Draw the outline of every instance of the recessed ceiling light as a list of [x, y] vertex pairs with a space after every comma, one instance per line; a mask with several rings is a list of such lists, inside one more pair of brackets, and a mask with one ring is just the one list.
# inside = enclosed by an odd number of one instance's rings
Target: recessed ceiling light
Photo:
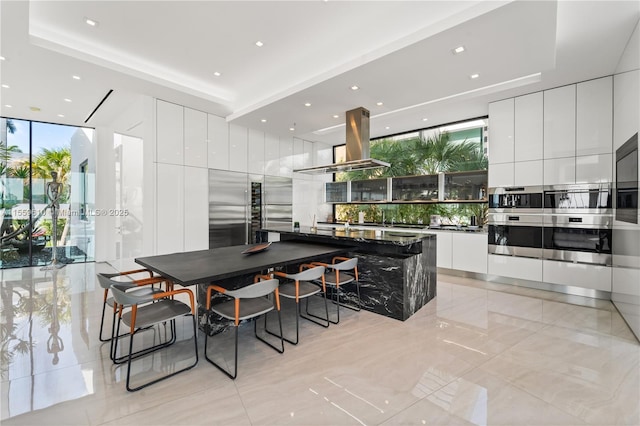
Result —
[[477, 79], [479, 76], [479, 74], [475, 73], [477, 74], [474, 74], [470, 75], [470, 78], [473, 79]]
[[383, 102], [377, 102], [377, 106], [382, 106], [383, 104]]
[[39, 112], [42, 110], [38, 107], [32, 106], [28, 108], [30, 109], [30, 110], [34, 112]]
[[98, 25], [98, 21], [88, 18], [85, 17], [84, 20], [85, 23], [90, 26], [95, 27]]
[[7, 108], [12, 108], [12, 105], [8, 104], [3, 105]]
[[355, 85], [353, 85], [350, 87], [352, 91], [353, 89], [354, 91], [359, 89], [359, 86]]
[[5, 60], [6, 58], [4, 56], [0, 56], [0, 60]]
[[458, 54], [463, 52], [465, 51], [465, 47], [461, 45], [452, 50], [454, 54]]
[[335, 114], [334, 116], [333, 114], [333, 118], [339, 118], [339, 115]]
[[10, 86], [6, 84], [2, 84], [2, 86], [0, 87], [5, 88], [10, 88]]
[[81, 77], [77, 75], [73, 75], [72, 78], [75, 80], [80, 80], [81, 78]]
[[291, 131], [295, 131], [295, 128], [294, 127], [290, 127], [289, 130]]
[[390, 129], [390, 126], [386, 126], [385, 129], [388, 130]]
[[267, 119], [261, 119], [262, 124], [263, 123], [266, 123], [267, 121]]
[[308, 102], [304, 104], [304, 106], [309, 107], [311, 106], [311, 103], [308, 103]]
[[428, 121], [428, 118], [423, 118], [422, 121]]
[[58, 114], [57, 116], [61, 118], [64, 118], [65, 117], [64, 114]]
[[68, 98], [65, 98], [64, 101], [67, 102], [72, 102], [72, 100]]
[[217, 77], [221, 76], [221, 73], [216, 71], [216, 72], [213, 73], [213, 75]]
[[264, 43], [260, 41], [256, 41], [255, 45], [259, 47], [261, 47], [265, 44]]

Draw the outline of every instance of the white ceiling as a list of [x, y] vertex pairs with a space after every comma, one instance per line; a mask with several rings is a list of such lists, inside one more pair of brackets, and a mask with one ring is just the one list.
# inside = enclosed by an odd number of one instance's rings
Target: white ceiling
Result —
[[[97, 127], [108, 123], [135, 95], [149, 95], [226, 117], [228, 121], [270, 133], [336, 144], [344, 142], [344, 111], [363, 105], [371, 111], [371, 137], [376, 137], [486, 115], [489, 101], [612, 74], [640, 16], [639, 1], [501, 1], [270, 1], [0, 1], [1, 45], [0, 79], [3, 85], [0, 101], [1, 116]], [[86, 125], [86, 119], [111, 88], [115, 91]], [[455, 56], [451, 49], [464, 44], [466, 52]], [[96, 28], [85, 24], [85, 17], [98, 21]], [[468, 77], [475, 72], [481, 76], [475, 80]], [[361, 88], [355, 92], [349, 88], [355, 84]], [[260, 39], [264, 47], [254, 45]]]

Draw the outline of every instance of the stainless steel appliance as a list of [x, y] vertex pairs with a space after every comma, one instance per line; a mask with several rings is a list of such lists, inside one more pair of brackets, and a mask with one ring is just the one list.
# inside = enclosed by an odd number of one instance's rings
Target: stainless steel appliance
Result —
[[555, 213], [567, 214], [571, 213], [590, 214], [612, 214], [612, 192], [610, 183], [601, 183], [599, 184], [553, 185], [544, 187], [544, 213]]
[[638, 223], [638, 186], [639, 176], [638, 153], [638, 133], [636, 133], [619, 148], [616, 151], [616, 210], [615, 214], [616, 220], [632, 223]]
[[543, 244], [543, 258], [548, 259], [595, 264], [606, 265], [611, 265], [612, 259], [612, 215], [588, 214], [570, 215], [544, 215]]
[[542, 257], [543, 245], [543, 216], [538, 214], [499, 214], [495, 213], [488, 216], [488, 242], [489, 240], [488, 252], [492, 254], [510, 255], [517, 256], [538, 258]]
[[522, 186], [518, 187], [510, 187], [490, 188], [488, 197], [489, 207], [489, 213], [530, 213], [537, 214], [542, 213], [543, 201], [543, 188], [540, 186], [533, 186], [529, 187]]

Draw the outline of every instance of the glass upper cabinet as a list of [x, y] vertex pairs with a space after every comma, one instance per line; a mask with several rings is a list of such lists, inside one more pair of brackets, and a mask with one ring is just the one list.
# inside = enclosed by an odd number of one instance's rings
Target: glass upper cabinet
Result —
[[487, 201], [486, 193], [487, 183], [487, 171], [483, 170], [478, 171], [458, 172], [444, 174], [444, 201]]
[[382, 179], [375, 179], [356, 181], [351, 181], [351, 202], [381, 202], [388, 201], [388, 178]]
[[348, 182], [327, 182], [325, 188], [325, 197], [327, 203], [344, 203], [348, 202], [348, 194], [347, 190], [348, 186]]
[[438, 202], [438, 175], [424, 175], [418, 176], [400, 177], [392, 178], [392, 200], [395, 202]]

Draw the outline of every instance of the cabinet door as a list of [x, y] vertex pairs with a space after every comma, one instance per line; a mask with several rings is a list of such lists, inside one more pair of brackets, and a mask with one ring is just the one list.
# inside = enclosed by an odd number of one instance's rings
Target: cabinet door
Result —
[[229, 170], [229, 126], [224, 118], [208, 114], [208, 155], [209, 159], [208, 163], [208, 167], [212, 169]]
[[488, 146], [489, 160], [489, 164], [512, 162], [514, 158], [514, 99], [510, 98], [502, 101], [494, 102], [489, 104], [489, 142]]
[[436, 247], [437, 259], [436, 261], [437, 267], [451, 269], [452, 267], [452, 232], [446, 232], [442, 231], [440, 232], [434, 232], [436, 235]]
[[575, 157], [576, 135], [575, 127], [576, 125], [576, 85], [570, 85], [555, 89], [549, 90], [543, 92], [544, 100], [544, 159], [567, 157]]
[[183, 107], [178, 105], [159, 100], [156, 102], [156, 140], [157, 144], [156, 155], [157, 162], [161, 163], [182, 165], [184, 161], [184, 144], [183, 140], [184, 124]]
[[184, 167], [184, 251], [204, 250], [209, 248], [209, 213], [208, 190], [208, 169], [204, 168], [188, 167]]
[[156, 175], [157, 200], [156, 223], [156, 254], [160, 255], [165, 254], [184, 251], [184, 174], [185, 167], [177, 165], [167, 164], [157, 164]]
[[496, 164], [490, 164], [488, 168], [488, 183], [489, 187], [494, 188], [494, 187], [513, 186], [514, 184], [514, 165], [513, 161], [508, 163]]
[[544, 176], [543, 181], [544, 185], [569, 184], [575, 184], [575, 160], [574, 156], [569, 158], [545, 159], [543, 165], [543, 174]]
[[240, 172], [247, 172], [248, 162], [247, 158], [248, 150], [248, 129], [244, 127], [232, 124], [229, 126], [229, 170]]
[[514, 163], [514, 186], [539, 186], [543, 181], [543, 160], [538, 160], [534, 161], [526, 161]]
[[611, 267], [558, 261], [543, 260], [543, 280], [544, 282], [557, 284], [611, 292], [612, 284], [612, 274]]
[[539, 160], [543, 159], [543, 93], [539, 92], [515, 98], [515, 128], [514, 135], [515, 145], [514, 158], [516, 162], [520, 161]]
[[577, 122], [576, 147], [576, 155], [612, 154], [613, 110], [613, 94], [612, 77], [606, 77], [577, 84], [577, 107], [576, 118]]
[[453, 252], [452, 269], [481, 273], [487, 273], [488, 239], [488, 235], [484, 233], [471, 233], [457, 232], [453, 234]]
[[638, 116], [640, 118], [640, 96], [637, 95], [640, 93], [640, 70], [636, 70], [615, 75], [614, 78], [614, 105], [613, 109], [614, 113], [614, 141], [613, 152], [617, 149], [639, 130]]
[[[265, 169], [264, 173], [267, 175], [276, 176], [279, 174], [280, 168], [280, 142], [279, 137], [269, 134], [265, 134]], [[332, 163], [330, 161], [324, 164]]]
[[249, 173], [264, 174], [265, 172], [265, 134], [261, 131], [249, 129], [248, 138], [248, 169]]
[[542, 259], [537, 259], [511, 256], [496, 255], [488, 254], [488, 273], [492, 275], [536, 281], [542, 281], [543, 272], [542, 269]]
[[198, 111], [188, 108], [184, 108], [184, 164], [188, 166], [201, 167], [206, 168], [208, 164], [207, 141], [208, 137], [207, 133], [207, 114], [203, 112]]
[[607, 183], [612, 181], [612, 165], [613, 158], [612, 154], [603, 154], [597, 155], [580, 156], [576, 157], [576, 183]]

